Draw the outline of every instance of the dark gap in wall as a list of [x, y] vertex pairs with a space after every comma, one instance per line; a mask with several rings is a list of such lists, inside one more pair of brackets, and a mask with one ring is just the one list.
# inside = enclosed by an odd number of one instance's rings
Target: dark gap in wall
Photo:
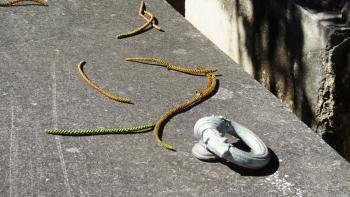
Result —
[[301, 5], [306, 8], [320, 12], [320, 11], [324, 12], [325, 11], [340, 11], [344, 5], [347, 0], [295, 0], [295, 2]]
[[178, 11], [181, 15], [185, 16], [185, 0], [167, 0], [168, 3]]
[[350, 145], [350, 92], [350, 37], [339, 45], [338, 45], [333, 54], [334, 65], [335, 77], [335, 98], [334, 121], [334, 127], [338, 144], [336, 144], [337, 150], [348, 159], [350, 160], [350, 153], [349, 149]]

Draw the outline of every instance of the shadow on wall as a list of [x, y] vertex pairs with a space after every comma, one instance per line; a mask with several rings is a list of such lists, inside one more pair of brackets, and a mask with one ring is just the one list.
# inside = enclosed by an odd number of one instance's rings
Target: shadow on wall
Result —
[[[323, 139], [344, 157], [350, 161], [350, 125], [349, 121], [350, 115], [350, 92], [350, 72], [349, 63], [349, 50], [350, 42], [336, 52], [332, 62], [335, 62], [335, 73], [336, 78], [334, 87], [340, 87], [342, 90], [335, 90], [336, 93], [334, 114], [332, 126], [329, 127], [329, 121], [320, 121], [317, 117], [316, 106], [312, 106], [306, 95], [306, 68], [303, 59], [304, 37], [300, 11], [296, 8], [295, 4], [288, 1], [270, 0], [263, 1], [257, 0], [236, 0], [236, 19], [243, 21], [243, 31], [246, 36], [245, 40], [239, 42], [244, 44], [253, 68], [253, 76], [257, 80], [278, 97], [289, 107], [295, 112], [302, 121], [315, 130], [320, 124], [326, 126], [326, 132], [322, 134]], [[332, 3], [333, 7], [325, 11], [330, 11], [339, 10], [345, 2], [342, 0], [336, 1], [321, 1], [325, 4], [316, 3], [319, 7], [312, 4], [314, 10], [322, 11], [323, 7], [327, 3]], [[251, 6], [252, 12], [252, 16], [247, 16], [241, 7], [247, 5], [247, 1]], [[304, 3], [311, 3], [308, 1], [300, 1]], [[342, 60], [342, 62], [336, 62], [338, 60]]]
[[[304, 66], [302, 61], [303, 35], [300, 18], [300, 14], [294, 6], [287, 1], [271, 0], [262, 1], [260, 0], [235, 0], [237, 25], [239, 23], [238, 19], [243, 21], [243, 29], [245, 36], [245, 40], [239, 42], [244, 44], [253, 67], [253, 76], [261, 83], [284, 102], [287, 106], [294, 110], [303, 121], [310, 126], [314, 123], [315, 116], [308, 100], [305, 95], [304, 72]], [[178, 12], [185, 16], [185, 0], [167, 0]], [[246, 9], [248, 3], [252, 8], [252, 16], [247, 16]], [[239, 54], [240, 58], [243, 55]]]
[[[306, 68], [303, 57], [304, 41], [304, 35], [300, 10], [296, 7], [295, 3], [291, 1], [269, 0], [234, 0], [234, 10], [229, 11], [236, 15], [233, 18], [233, 24], [237, 24], [238, 40], [239, 45], [238, 56], [239, 60], [243, 67], [250, 71], [254, 78], [279, 98], [290, 108], [295, 112], [302, 121], [312, 128], [317, 128], [318, 124], [326, 124], [323, 122], [318, 123], [316, 108], [315, 104], [312, 104], [307, 96], [307, 88], [311, 87], [306, 82], [307, 72], [310, 65]], [[346, 0], [323, 0], [319, 2], [306, 0], [295, 0], [300, 4], [317, 12], [324, 11], [324, 7], [332, 4], [332, 7], [325, 11], [338, 11]], [[326, 133], [323, 137], [329, 144], [344, 156], [346, 156], [342, 150], [350, 146], [343, 143], [339, 143], [339, 139], [344, 137], [344, 132], [336, 138]], [[185, 16], [185, 0], [167, 0], [178, 12]], [[233, 46], [237, 45], [237, 41], [231, 45]], [[348, 143], [350, 142], [350, 136], [348, 136]], [[240, 60], [249, 60], [247, 62]], [[350, 155], [346, 158], [350, 159]]]
[[[239, 25], [239, 19], [243, 21], [243, 30], [246, 38], [238, 43], [244, 43], [246, 49], [253, 68], [253, 76], [274, 94], [278, 97], [289, 107], [294, 110], [303, 121], [310, 126], [314, 125], [315, 116], [308, 100], [305, 95], [304, 72], [304, 66], [302, 61], [303, 37], [300, 15], [294, 5], [287, 1], [269, 0], [264, 1], [256, 0], [236, 0], [236, 21]], [[185, 0], [167, 0], [178, 12], [185, 16]], [[246, 9], [251, 6], [252, 12], [252, 16], [247, 16]], [[239, 54], [240, 59], [243, 54]]]
[[[264, 1], [256, 0], [236, 0], [236, 20], [243, 20], [243, 30], [246, 37], [244, 41], [239, 43], [244, 43], [248, 55], [253, 67], [253, 76], [274, 94], [278, 97], [300, 117], [302, 121], [311, 126], [314, 124], [315, 118], [312, 108], [305, 94], [305, 66], [302, 59], [303, 57], [304, 37], [301, 22], [300, 14], [294, 5], [287, 1], [269, 0]], [[252, 8], [252, 16], [248, 16], [241, 7], [247, 6], [247, 2]]]

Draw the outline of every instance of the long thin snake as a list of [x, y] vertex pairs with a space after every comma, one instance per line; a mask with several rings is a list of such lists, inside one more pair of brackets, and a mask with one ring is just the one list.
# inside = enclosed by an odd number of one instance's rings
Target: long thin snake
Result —
[[172, 70], [185, 73], [187, 74], [198, 75], [206, 75], [217, 71], [217, 69], [213, 69], [195, 68], [185, 68], [182, 66], [173, 65], [164, 60], [160, 58], [141, 57], [137, 57], [133, 58], [129, 58], [125, 59], [128, 61], [141, 62], [145, 61], [146, 62], [150, 62], [158, 64], [165, 67], [169, 70]]
[[[196, 95], [189, 99], [182, 102], [178, 105], [164, 113], [155, 124], [148, 124], [134, 127], [122, 128], [110, 128], [88, 129], [73, 129], [69, 130], [63, 129], [49, 129], [45, 130], [48, 134], [59, 135], [79, 136], [86, 135], [118, 134], [133, 133], [138, 133], [146, 131], [153, 128], [154, 130], [154, 137], [157, 144], [165, 148], [170, 150], [174, 150], [172, 145], [163, 142], [159, 135], [160, 130], [167, 120], [186, 109], [198, 103], [212, 94], [216, 88], [217, 83], [215, 75], [208, 73], [210, 74], [206, 74], [208, 82], [206, 87], [196, 93]], [[78, 65], [78, 69], [84, 80], [92, 87], [98, 91], [102, 94], [114, 100], [116, 100], [112, 98], [120, 98], [109, 93], [103, 90], [90, 81], [87, 77], [83, 71], [82, 67], [87, 62], [81, 61]], [[194, 74], [188, 71], [186, 72], [182, 71], [187, 68], [177, 66], [178, 69], [172, 69], [179, 72], [183, 72], [189, 74]], [[199, 71], [195, 71], [194, 73], [199, 73]]]
[[79, 72], [82, 77], [86, 83], [99, 92], [109, 98], [113, 100], [125, 103], [133, 104], [132, 103], [129, 98], [122, 97], [118, 96], [116, 96], [106, 91], [99, 87], [90, 80], [84, 72], [83, 67], [86, 63], [85, 59], [84, 61], [83, 59], [77, 66]]
[[46, 133], [56, 135], [78, 136], [89, 135], [96, 135], [115, 134], [122, 134], [141, 133], [150, 129], [154, 128], [155, 124], [148, 124], [146, 125], [142, 125], [134, 127], [122, 128], [108, 128], [88, 129], [68, 129], [70, 130], [64, 129], [45, 129]]
[[[87, 129], [45, 129], [46, 133], [56, 135], [80, 136], [85, 135], [94, 135], [115, 134], [123, 134], [140, 133], [151, 129], [154, 128], [155, 124], [151, 124], [147, 124], [133, 127], [123, 128], [109, 128]], [[111, 99], [118, 101], [127, 103], [131, 103], [130, 99], [112, 95], [112, 94], [100, 88], [91, 81], [86, 75], [83, 70], [83, 66], [87, 63], [83, 59], [77, 66], [80, 74], [86, 83], [88, 84], [102, 94]]]
[[[139, 15], [143, 17], [146, 21], [144, 24], [137, 28], [127, 33], [122, 33], [117, 35], [117, 38], [120, 39], [121, 39], [133, 36], [139, 34], [144, 30], [150, 25], [152, 24], [152, 27], [156, 28], [156, 29], [161, 31], [161, 28], [155, 23], [156, 19], [154, 15], [152, 13], [145, 10], [145, 5], [143, 1], [141, 1], [141, 3], [139, 11]], [[146, 14], [151, 18], [148, 18], [142, 14], [144, 13]]]
[[43, 6], [48, 6], [48, 4], [46, 0], [5, 0], [5, 2], [0, 2], [0, 7], [6, 7], [11, 6], [17, 3], [28, 1], [37, 3]]
[[[146, 14], [150, 17], [152, 17], [152, 13], [149, 12], [145, 10], [146, 8], [145, 9], [145, 4], [143, 0], [141, 2], [141, 4], [139, 10], [139, 16], [143, 17], [146, 21], [150, 20], [145, 16], [143, 15]], [[157, 20], [155, 17], [154, 20], [152, 22], [152, 26], [156, 29], [160, 31], [162, 31], [160, 27], [160, 26], [157, 25], [156, 22], [157, 24]]]
[[163, 147], [170, 150], [174, 150], [172, 145], [163, 142], [159, 135], [159, 131], [160, 129], [166, 121], [175, 115], [188, 108], [192, 106], [206, 98], [213, 93], [216, 88], [217, 83], [215, 75], [211, 74], [207, 75], [208, 82], [206, 87], [200, 91], [196, 93], [196, 95], [189, 99], [184, 101], [170, 110], [163, 114], [157, 122], [154, 128], [154, 135], [156, 143], [162, 147]]

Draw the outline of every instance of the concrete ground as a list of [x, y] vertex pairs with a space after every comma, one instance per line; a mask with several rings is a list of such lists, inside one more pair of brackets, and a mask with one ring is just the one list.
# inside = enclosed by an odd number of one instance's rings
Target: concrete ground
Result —
[[[0, 9], [0, 181], [0, 196], [212, 196], [348, 196], [350, 192], [350, 165], [325, 143], [272, 95], [260, 85], [195, 29], [163, 0], [148, 1], [148, 9], [157, 16], [165, 32], [159, 32], [153, 29], [134, 37], [121, 40], [116, 39], [116, 33], [127, 32], [145, 21], [137, 15], [139, 2], [118, 0], [82, 1], [49, 1], [50, 7], [30, 6], [19, 6]], [[202, 162], [191, 156], [191, 149], [196, 141], [193, 136], [193, 126], [199, 118], [212, 114], [225, 116], [245, 125], [257, 133], [270, 149], [273, 156], [271, 162], [266, 168], [256, 171], [247, 170], [224, 162]], [[216, 94], [208, 100], [173, 118], [165, 127], [163, 138], [166, 142], [173, 144], [177, 152], [166, 151], [154, 143], [152, 132], [138, 135], [112, 135], [81, 137], [66, 137], [47, 135], [43, 130], [47, 128], [76, 128], [121, 127], [151, 122], [157, 119], [168, 109], [192, 95], [206, 84], [206, 79], [173, 72], [157, 66], [126, 62], [125, 57], [144, 56], [162, 57], [173, 63], [192, 66], [199, 64], [219, 69], [220, 88]], [[83, 59], [87, 61], [86, 71], [88, 76], [101, 86], [113, 93], [130, 97], [135, 104], [131, 105], [114, 102], [97, 93], [83, 82], [76, 69], [76, 64]]]

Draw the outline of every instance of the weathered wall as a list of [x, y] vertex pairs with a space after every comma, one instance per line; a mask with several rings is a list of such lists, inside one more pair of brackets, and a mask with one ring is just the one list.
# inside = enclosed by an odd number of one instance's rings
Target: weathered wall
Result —
[[[326, 41], [315, 35], [320, 35], [318, 24], [310, 23], [308, 16], [303, 13], [292, 4], [286, 2], [282, 3], [278, 1], [226, 1], [210, 0], [206, 1], [205, 5], [198, 0], [187, 0], [185, 5], [186, 9], [185, 14], [186, 18], [190, 21], [199, 29], [203, 32], [227, 54], [244, 67], [246, 71], [274, 93], [288, 106], [293, 109], [301, 116], [307, 113], [307, 116], [301, 117], [306, 121], [312, 121], [307, 119], [313, 115], [311, 108], [317, 104], [317, 94], [320, 80], [322, 50], [326, 45]], [[312, 58], [312, 65], [305, 65]], [[302, 110], [306, 111], [304, 114]]]
[[350, 159], [350, 81], [350, 37], [338, 43], [329, 49], [326, 54], [328, 56], [323, 63], [323, 69], [322, 74], [323, 78], [321, 82], [321, 86], [319, 92], [319, 102], [317, 108], [317, 115], [316, 119], [318, 124], [315, 128], [317, 132], [322, 133], [327, 141], [341, 153], [345, 158]]
[[350, 114], [348, 97], [345, 92], [348, 86], [349, 61], [347, 56], [349, 43], [344, 41], [350, 36], [349, 30], [340, 19], [340, 12], [325, 13], [304, 9], [314, 6], [305, 1], [298, 1], [304, 4], [297, 4], [293, 1], [268, 0], [264, 1], [253, 0], [195, 0], [177, 1], [169, 0], [189, 21], [229, 56], [244, 67], [244, 69], [278, 97], [289, 107], [307, 124], [321, 135], [343, 155], [350, 159], [350, 150], [349, 125], [346, 121]]

